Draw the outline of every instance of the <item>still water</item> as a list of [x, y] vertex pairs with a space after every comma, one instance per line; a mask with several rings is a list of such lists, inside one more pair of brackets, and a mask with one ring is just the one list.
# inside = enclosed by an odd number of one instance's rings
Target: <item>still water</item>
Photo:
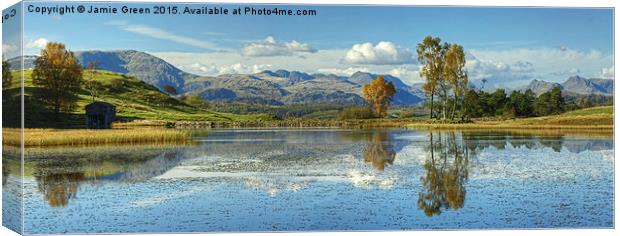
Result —
[[[386, 230], [533, 228], [608, 228], [614, 226], [613, 185], [613, 136], [608, 135], [548, 133], [397, 130], [289, 129], [237, 129], [233, 130], [213, 130], [195, 139], [197, 144], [172, 147], [104, 147], [48, 149], [27, 149], [24, 173], [24, 231], [31, 234], [66, 233], [166, 232], [277, 231], [323, 230]], [[4, 159], [3, 211], [10, 211], [9, 206], [19, 206], [16, 187], [19, 180], [19, 160]], [[5, 218], [5, 224], [16, 224], [20, 219]]]

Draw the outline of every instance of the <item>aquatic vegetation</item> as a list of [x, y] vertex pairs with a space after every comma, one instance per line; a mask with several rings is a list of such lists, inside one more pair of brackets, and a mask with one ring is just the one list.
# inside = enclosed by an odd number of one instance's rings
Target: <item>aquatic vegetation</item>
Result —
[[[24, 129], [24, 146], [28, 147], [45, 146], [55, 146], [64, 145], [68, 146], [79, 145], [87, 145], [124, 144], [155, 143], [185, 143], [190, 141], [191, 137], [191, 133], [187, 131], [175, 129], [149, 128], [142, 128], [138, 129], [121, 129], [99, 130], [73, 129], [68, 130], [56, 129]], [[8, 135], [4, 135], [3, 143], [9, 145], [20, 146], [19, 129], [5, 129]]]

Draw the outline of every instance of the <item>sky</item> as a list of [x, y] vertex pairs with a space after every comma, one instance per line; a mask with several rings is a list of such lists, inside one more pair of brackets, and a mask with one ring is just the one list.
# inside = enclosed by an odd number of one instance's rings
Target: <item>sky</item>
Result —
[[[589, 78], [613, 78], [613, 10], [601, 8], [528, 8], [422, 7], [282, 5], [253, 5], [254, 8], [309, 9], [318, 11], [316, 16], [198, 15], [184, 14], [171, 15], [91, 14], [43, 14], [26, 12], [24, 23], [24, 50], [26, 54], [38, 54], [47, 41], [64, 42], [70, 50], [117, 50], [130, 49], [148, 52], [163, 59], [185, 71], [201, 75], [213, 75], [235, 73], [255, 73], [265, 70], [287, 69], [313, 73], [331, 73], [345, 76], [360, 71], [397, 76], [410, 85], [424, 81], [419, 75], [420, 68], [415, 51], [417, 44], [427, 35], [439, 37], [445, 42], [461, 44], [467, 52], [466, 68], [472, 81], [488, 80], [489, 86], [522, 86], [533, 79], [562, 82], [574, 74]], [[12, 45], [2, 45], [5, 58], [16, 54], [10, 51]], [[194, 8], [208, 6], [203, 4], [184, 5], [176, 4], [182, 12], [185, 6]], [[232, 10], [240, 5], [216, 4], [208, 7], [221, 6]], [[122, 4], [98, 3], [99, 7], [113, 6], [120, 9]], [[29, 3], [35, 6], [52, 6], [65, 4]], [[132, 4], [128, 7], [152, 7], [152, 4]]]

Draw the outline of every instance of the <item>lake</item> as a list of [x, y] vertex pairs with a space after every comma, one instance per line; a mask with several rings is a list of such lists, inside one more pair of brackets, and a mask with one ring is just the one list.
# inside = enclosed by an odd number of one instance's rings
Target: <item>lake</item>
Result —
[[[23, 183], [24, 231], [28, 234], [166, 232], [294, 231], [470, 229], [537, 228], [610, 228], [614, 226], [614, 154], [613, 136], [609, 134], [503, 131], [437, 131], [394, 129], [386, 130], [310, 129], [223, 129], [210, 130], [195, 138], [196, 144], [184, 146], [127, 146], [27, 149]], [[19, 210], [19, 158], [3, 158], [3, 209], [5, 225], [18, 225], [19, 219], [5, 215]]]

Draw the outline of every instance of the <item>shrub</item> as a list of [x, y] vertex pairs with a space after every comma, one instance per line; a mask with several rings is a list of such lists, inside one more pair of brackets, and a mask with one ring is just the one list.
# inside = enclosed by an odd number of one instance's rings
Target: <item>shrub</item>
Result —
[[376, 116], [371, 108], [363, 106], [353, 106], [355, 107], [350, 107], [344, 108], [340, 113], [339, 111], [338, 118], [339, 120], [358, 119], [367, 119], [376, 118]]

